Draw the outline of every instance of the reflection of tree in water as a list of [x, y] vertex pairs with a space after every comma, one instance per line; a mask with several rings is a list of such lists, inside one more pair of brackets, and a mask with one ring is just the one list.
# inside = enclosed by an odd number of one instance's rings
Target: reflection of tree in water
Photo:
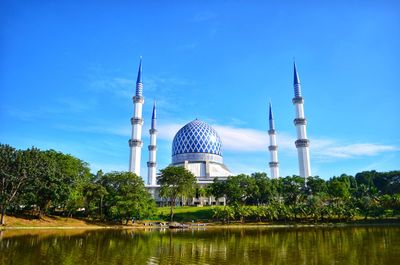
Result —
[[276, 229], [262, 228], [209, 229], [202, 231], [173, 231], [169, 230], [152, 232], [127, 230], [86, 231], [80, 234], [73, 234], [23, 235], [11, 237], [3, 237], [0, 241], [0, 264], [152, 264], [285, 264], [400, 264], [400, 227], [345, 227], [343, 228], [282, 228]]

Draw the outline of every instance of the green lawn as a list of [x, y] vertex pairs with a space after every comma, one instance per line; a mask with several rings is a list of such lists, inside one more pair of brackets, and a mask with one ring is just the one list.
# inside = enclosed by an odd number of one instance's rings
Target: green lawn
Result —
[[[213, 209], [219, 206], [190, 207], [192, 206], [183, 206], [181, 207], [175, 207], [174, 210], [174, 221], [183, 222], [191, 222], [192, 220], [196, 222], [207, 222], [212, 220], [213, 213]], [[158, 210], [158, 214], [159, 218], [165, 220], [169, 220], [170, 207], [159, 207]]]

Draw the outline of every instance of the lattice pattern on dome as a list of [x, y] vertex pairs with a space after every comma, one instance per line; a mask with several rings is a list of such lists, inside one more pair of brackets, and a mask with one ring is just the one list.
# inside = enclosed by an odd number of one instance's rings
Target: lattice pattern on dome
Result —
[[205, 123], [197, 119], [187, 124], [178, 131], [173, 140], [172, 149], [172, 155], [182, 154], [187, 153], [209, 153], [218, 155], [222, 156], [221, 147], [221, 142], [220, 138], [217, 133], [212, 127]]

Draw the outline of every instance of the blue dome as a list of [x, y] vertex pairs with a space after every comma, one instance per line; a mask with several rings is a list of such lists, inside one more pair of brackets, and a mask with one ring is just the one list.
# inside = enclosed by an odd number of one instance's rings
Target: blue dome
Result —
[[211, 126], [206, 123], [197, 119], [187, 124], [178, 131], [173, 140], [172, 147], [172, 157], [179, 154], [196, 153], [207, 153], [222, 156], [221, 147], [221, 141], [219, 136], [215, 130]]

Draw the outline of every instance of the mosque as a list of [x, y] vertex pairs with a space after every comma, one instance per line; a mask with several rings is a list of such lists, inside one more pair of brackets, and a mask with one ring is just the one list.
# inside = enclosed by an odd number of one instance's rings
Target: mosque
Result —
[[[172, 143], [172, 152], [171, 165], [183, 167], [190, 171], [196, 176], [197, 182], [200, 186], [206, 186], [211, 183], [216, 177], [220, 180], [225, 180], [230, 176], [234, 175], [223, 162], [222, 147], [222, 141], [216, 130], [206, 123], [200, 120], [195, 119], [184, 126], [176, 133]], [[305, 179], [311, 175], [309, 153], [309, 140], [307, 139], [306, 126], [307, 121], [304, 116], [304, 100], [301, 94], [301, 89], [299, 76], [297, 71], [296, 64], [294, 64], [294, 97], [292, 101], [295, 107], [296, 115], [294, 121], [297, 133], [297, 139], [295, 143], [298, 153], [299, 171], [299, 175]], [[142, 113], [142, 109], [144, 102], [143, 94], [142, 69], [142, 59], [140, 61], [136, 85], [136, 92], [133, 97], [134, 109], [134, 115], [131, 119], [132, 131], [129, 141], [130, 152], [129, 165], [129, 171], [141, 176], [140, 172], [141, 154], [143, 143], [141, 139], [143, 122]], [[157, 151], [156, 104], [154, 103], [152, 112], [151, 127], [149, 131], [150, 137], [150, 144], [148, 145], [149, 157], [147, 164], [148, 170], [146, 187], [158, 203], [161, 200], [158, 193], [160, 187], [157, 183], [156, 179], [157, 175], [157, 168], [156, 155]], [[270, 154], [270, 159], [269, 166], [272, 178], [279, 178], [278, 146], [277, 143], [275, 126], [271, 102], [269, 105], [269, 128], [268, 132], [270, 145], [268, 147]], [[193, 205], [203, 204], [208, 205], [225, 204], [224, 198], [216, 199], [212, 197], [208, 198], [195, 198], [189, 199], [187, 203]]]

